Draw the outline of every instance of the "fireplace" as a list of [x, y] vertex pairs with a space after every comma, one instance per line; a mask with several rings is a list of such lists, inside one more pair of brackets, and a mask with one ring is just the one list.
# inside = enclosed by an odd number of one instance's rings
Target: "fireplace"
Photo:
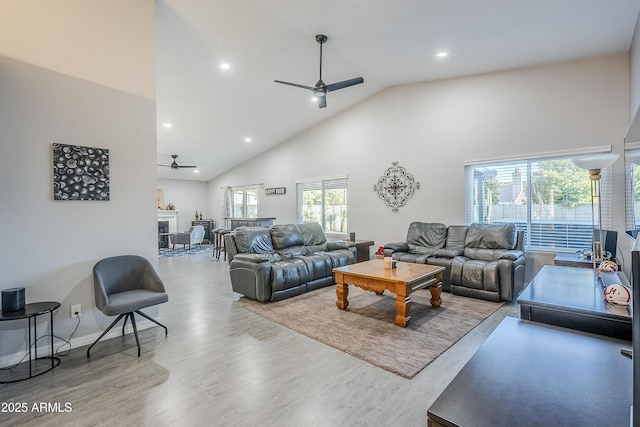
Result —
[[169, 248], [169, 221], [158, 221], [158, 249], [165, 248]]

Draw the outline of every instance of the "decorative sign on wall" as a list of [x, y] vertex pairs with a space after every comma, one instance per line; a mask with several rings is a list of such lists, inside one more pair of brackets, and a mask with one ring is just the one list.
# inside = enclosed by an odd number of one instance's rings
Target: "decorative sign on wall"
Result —
[[415, 180], [412, 174], [408, 173], [406, 169], [400, 166], [398, 161], [393, 161], [391, 167], [386, 170], [383, 176], [378, 179], [378, 183], [372, 187], [384, 202], [386, 206], [391, 207], [393, 212], [398, 212], [400, 207], [404, 206], [410, 198], [414, 196], [415, 190], [420, 189], [420, 183]]
[[265, 188], [265, 194], [268, 195], [282, 195], [286, 194], [286, 187], [273, 187], [271, 188]]
[[53, 188], [54, 200], [109, 200], [110, 195], [109, 174], [109, 153], [108, 149], [53, 143]]

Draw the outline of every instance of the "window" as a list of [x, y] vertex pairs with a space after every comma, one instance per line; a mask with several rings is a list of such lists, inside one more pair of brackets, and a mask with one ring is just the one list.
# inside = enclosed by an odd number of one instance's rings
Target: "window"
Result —
[[259, 208], [258, 210], [260, 186], [248, 186], [244, 187], [234, 187], [232, 196], [233, 200], [232, 211], [232, 216], [240, 218], [254, 218], [258, 217]]
[[325, 233], [331, 233], [346, 234], [347, 230], [347, 178], [335, 178], [314, 181], [302, 182], [297, 183], [297, 200], [298, 212], [297, 214], [299, 222], [316, 222], [320, 223]]
[[[466, 216], [467, 222], [493, 223], [514, 222], [520, 230], [525, 230], [525, 245], [526, 249], [570, 252], [591, 247], [592, 225], [591, 187], [588, 171], [579, 168], [573, 164], [570, 157], [550, 157], [471, 165], [465, 167], [466, 179]], [[601, 171], [602, 228], [607, 229], [610, 225], [610, 167]]]
[[626, 230], [640, 230], [640, 150], [625, 150], [625, 170], [626, 192]]

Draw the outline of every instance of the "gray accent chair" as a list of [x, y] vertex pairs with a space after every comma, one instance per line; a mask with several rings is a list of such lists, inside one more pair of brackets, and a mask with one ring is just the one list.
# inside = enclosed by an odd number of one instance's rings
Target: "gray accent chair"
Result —
[[334, 284], [333, 268], [355, 263], [356, 257], [355, 242], [346, 242], [342, 241], [328, 242], [321, 227], [318, 223], [292, 224], [274, 225], [269, 228], [259, 227], [239, 227], [224, 237], [229, 258], [231, 283], [233, 291], [242, 294], [248, 298], [263, 302], [281, 300], [316, 289]]
[[205, 235], [205, 229], [203, 225], [197, 225], [190, 227], [189, 231], [182, 233], [169, 234], [173, 250], [176, 244], [183, 244], [183, 248], [188, 245], [190, 250], [192, 245], [201, 245], [204, 239]]
[[164, 328], [166, 337], [168, 331], [166, 327], [140, 310], [144, 308], [167, 302], [168, 296], [162, 281], [149, 261], [141, 256], [133, 255], [124, 255], [104, 259], [95, 264], [93, 271], [93, 282], [96, 307], [107, 316], [118, 316], [110, 325], [87, 350], [87, 358], [90, 358], [90, 349], [124, 317], [122, 332], [124, 336], [126, 323], [130, 318], [138, 350], [138, 357], [140, 357], [140, 345], [134, 315], [136, 313]]

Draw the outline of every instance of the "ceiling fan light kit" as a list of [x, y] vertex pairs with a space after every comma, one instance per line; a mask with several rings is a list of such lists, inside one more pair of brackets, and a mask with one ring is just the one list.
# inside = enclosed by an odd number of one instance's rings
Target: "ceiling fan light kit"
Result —
[[314, 37], [320, 46], [319, 80], [313, 87], [284, 81], [276, 80], [274, 82], [310, 90], [317, 98], [319, 108], [326, 108], [326, 94], [329, 92], [349, 87], [355, 85], [363, 83], [364, 79], [360, 77], [355, 78], [334, 83], [327, 85], [322, 81], [322, 46], [329, 38], [325, 35], [319, 34]]

